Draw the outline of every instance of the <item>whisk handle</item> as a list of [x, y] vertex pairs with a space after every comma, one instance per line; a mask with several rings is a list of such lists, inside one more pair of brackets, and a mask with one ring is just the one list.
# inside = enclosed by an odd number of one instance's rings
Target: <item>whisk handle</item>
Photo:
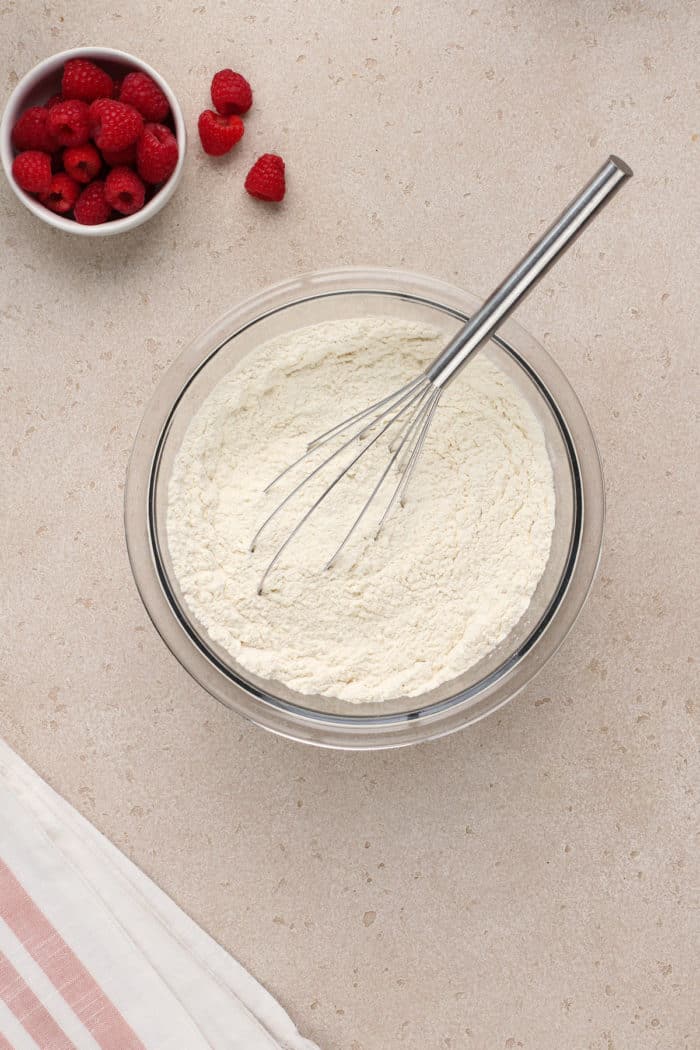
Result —
[[616, 156], [610, 156], [605, 163], [479, 309], [455, 336], [427, 370], [426, 374], [435, 387], [444, 388], [458, 373], [473, 353], [478, 351], [535, 285], [632, 174], [630, 167]]

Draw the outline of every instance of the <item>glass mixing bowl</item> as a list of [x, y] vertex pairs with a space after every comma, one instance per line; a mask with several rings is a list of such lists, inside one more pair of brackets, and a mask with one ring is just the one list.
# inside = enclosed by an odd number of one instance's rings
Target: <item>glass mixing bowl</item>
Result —
[[556, 517], [550, 558], [527, 612], [512, 631], [488, 656], [460, 676], [418, 697], [400, 697], [381, 703], [354, 704], [327, 697], [298, 694], [279, 682], [262, 680], [239, 665], [213, 641], [191, 615], [183, 601], [170, 562], [165, 525], [168, 484], [176, 454], [192, 418], [212, 389], [245, 355], [269, 339], [304, 326], [333, 319], [375, 314], [428, 323], [443, 330], [446, 342], [481, 302], [474, 296], [436, 279], [388, 269], [345, 269], [315, 273], [279, 284], [233, 307], [180, 356], [162, 380], [149, 405], [136, 438], [128, 474], [125, 501], [126, 540], [136, 584], [157, 631], [182, 665], [213, 697], [260, 726], [293, 739], [322, 746], [351, 749], [371, 749], [401, 746], [438, 737], [478, 721], [514, 697], [554, 653], [575, 621], [590, 588], [600, 556], [604, 514], [603, 480], [595, 441], [581, 405], [561, 371], [535, 339], [511, 320], [482, 351], [512, 378], [532, 406], [544, 429], [556, 487]]

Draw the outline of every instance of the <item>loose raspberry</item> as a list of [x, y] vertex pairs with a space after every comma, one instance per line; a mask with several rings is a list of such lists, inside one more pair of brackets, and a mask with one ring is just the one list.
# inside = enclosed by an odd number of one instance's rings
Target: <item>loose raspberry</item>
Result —
[[38, 150], [44, 152], [51, 152], [57, 148], [57, 144], [53, 138], [48, 126], [49, 113], [45, 107], [36, 106], [28, 109], [21, 114], [12, 131], [12, 144], [17, 151], [32, 150]]
[[245, 113], [250, 109], [253, 99], [252, 92], [249, 82], [240, 74], [230, 69], [223, 69], [214, 75], [211, 85], [211, 96], [214, 107], [222, 115], [236, 114], [240, 115]]
[[48, 100], [44, 105], [47, 110], [50, 110], [54, 106], [59, 103], [64, 101], [63, 97], [60, 93], [52, 96]]
[[78, 182], [84, 184], [89, 183], [100, 171], [102, 164], [102, 160], [96, 148], [90, 143], [85, 145], [66, 149], [63, 154], [63, 166], [68, 175]]
[[121, 150], [115, 150], [111, 151], [106, 149], [102, 150], [102, 156], [106, 164], [110, 167], [122, 166], [124, 165], [131, 166], [135, 166], [136, 162], [136, 141], [128, 146]]
[[41, 203], [57, 214], [64, 215], [72, 210], [81, 192], [81, 188], [78, 182], [63, 171], [52, 176], [48, 193], [39, 195]]
[[137, 143], [137, 169], [140, 176], [146, 183], [155, 184], [164, 182], [172, 173], [177, 165], [179, 152], [177, 140], [170, 129], [158, 123], [147, 123]]
[[216, 113], [212, 110], [206, 110], [200, 114], [198, 121], [198, 130], [202, 146], [207, 155], [218, 156], [228, 153], [244, 134], [244, 125], [240, 117], [234, 114], [226, 116]]
[[113, 94], [113, 82], [111, 77], [94, 62], [80, 58], [67, 60], [64, 67], [61, 86], [61, 91], [64, 99], [78, 99], [89, 103], [99, 98], [111, 98]]
[[74, 207], [74, 215], [77, 222], [86, 225], [96, 225], [107, 221], [111, 214], [111, 207], [105, 196], [105, 182], [96, 179], [83, 190]]
[[274, 154], [263, 154], [255, 163], [250, 170], [245, 181], [245, 189], [252, 196], [265, 201], [278, 202], [282, 200], [285, 194], [285, 165], [282, 158]]
[[143, 128], [143, 119], [140, 113], [131, 106], [115, 100], [100, 98], [90, 105], [90, 119], [92, 138], [100, 150], [116, 151], [124, 149], [137, 140]]
[[168, 100], [160, 88], [148, 74], [138, 71], [130, 73], [125, 77], [119, 93], [119, 100], [134, 107], [143, 116], [144, 120], [151, 122], [162, 122], [168, 117], [170, 110]]
[[30, 150], [18, 154], [13, 161], [12, 172], [14, 178], [21, 189], [34, 194], [44, 194], [49, 192], [51, 181], [51, 158], [47, 153], [34, 150]]
[[105, 181], [105, 198], [112, 207], [123, 215], [131, 215], [143, 207], [145, 199], [145, 185], [136, 173], [126, 166], [115, 167], [109, 172]]
[[78, 100], [70, 100], [55, 104], [49, 112], [47, 124], [50, 133], [59, 145], [66, 147], [81, 146], [88, 142], [90, 131], [89, 108], [86, 102]]

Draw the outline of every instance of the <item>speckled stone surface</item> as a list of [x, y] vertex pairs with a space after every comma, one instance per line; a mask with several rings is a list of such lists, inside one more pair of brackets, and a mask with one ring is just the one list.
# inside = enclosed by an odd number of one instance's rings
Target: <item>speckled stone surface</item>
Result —
[[[104, 44], [135, 51], [162, 71], [178, 94], [193, 132], [212, 71], [228, 64], [247, 72], [257, 92], [244, 140], [231, 158], [212, 163], [191, 140], [183, 185], [161, 216], [123, 239], [86, 243], [46, 229], [0, 184], [2, 294], [0, 301], [1, 735], [265, 983], [324, 1050], [628, 1050], [692, 1050], [699, 1038], [692, 986], [697, 973], [696, 694], [692, 615], [696, 603], [697, 333], [700, 106], [697, 62], [700, 12], [692, 0], [553, 2], [288, 2], [162, 4], [7, 1], [0, 10], [2, 92], [41, 57], [76, 44]], [[318, 752], [272, 738], [223, 710], [187, 677], [156, 636], [133, 587], [122, 534], [121, 505], [127, 456], [145, 404], [167, 364], [234, 299], [300, 271], [336, 264], [386, 263], [426, 271], [483, 294], [610, 150], [632, 163], [636, 178], [523, 308], [519, 319], [556, 355], [590, 415], [603, 455], [609, 504], [605, 552], [595, 589], [572, 635], [533, 685], [499, 715], [442, 742], [396, 753], [352, 755]], [[289, 199], [275, 211], [246, 198], [241, 183], [255, 154], [277, 149], [288, 160]]]

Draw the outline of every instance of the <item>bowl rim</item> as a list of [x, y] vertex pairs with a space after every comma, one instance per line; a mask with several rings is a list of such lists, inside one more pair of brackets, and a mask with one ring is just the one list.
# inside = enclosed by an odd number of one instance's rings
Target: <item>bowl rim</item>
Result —
[[[86, 237], [104, 237], [126, 232], [141, 225], [160, 211], [171, 198], [181, 178], [187, 145], [186, 128], [182, 110], [174, 92], [162, 75], [144, 60], [126, 51], [98, 46], [82, 46], [56, 53], [42, 60], [21, 77], [7, 100], [0, 123], [0, 159], [8, 181], [14, 193], [30, 212], [55, 229]], [[128, 64], [152, 77], [167, 97], [172, 113], [179, 150], [178, 162], [171, 176], [144, 207], [132, 215], [93, 226], [85, 225], [56, 214], [43, 206], [31, 195], [19, 187], [12, 176], [12, 165], [15, 154], [11, 139], [12, 129], [24, 106], [24, 99], [29, 91], [44, 78], [54, 73], [68, 60], [77, 57]]]
[[604, 492], [599, 453], [583, 409], [568, 381], [544, 348], [512, 319], [503, 324], [495, 341], [521, 365], [544, 396], [564, 438], [572, 468], [578, 516], [567, 567], [546, 610], [524, 644], [491, 675], [461, 693], [416, 711], [378, 715], [355, 714], [337, 716], [298, 707], [242, 681], [209, 650], [180, 612], [161, 562], [153, 517], [153, 497], [162, 450], [174, 413], [189, 383], [225, 343], [266, 316], [298, 303], [332, 295], [355, 293], [395, 294], [438, 308], [464, 320], [481, 301], [453, 285], [422, 275], [393, 269], [354, 267], [319, 271], [279, 283], [236, 304], [194, 341], [165, 373], [147, 407], [133, 446], [125, 492], [125, 526], [128, 552], [137, 588], [157, 631], [185, 669], [213, 696], [259, 726], [301, 742], [349, 750], [392, 748], [439, 737], [476, 722], [508, 702], [532, 679], [563, 642], [584, 604], [599, 564], [604, 516]]

